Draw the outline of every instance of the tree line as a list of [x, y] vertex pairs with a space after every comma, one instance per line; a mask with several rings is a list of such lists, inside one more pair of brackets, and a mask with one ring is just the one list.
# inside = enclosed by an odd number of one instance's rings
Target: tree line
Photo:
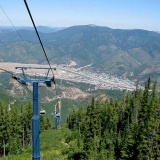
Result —
[[87, 107], [81, 107], [77, 109], [72, 110], [69, 115], [67, 120], [68, 128], [72, 131], [72, 135], [68, 139], [69, 147], [67, 151], [68, 159], [82, 159], [99, 160], [97, 159], [106, 160], [121, 160], [119, 159], [128, 160], [159, 160], [160, 158], [160, 99], [159, 95], [157, 91], [157, 84], [156, 80], [151, 86], [151, 80], [150, 77], [147, 81], [143, 90], [138, 88], [138, 82], [135, 89], [132, 93], [128, 93], [124, 90], [120, 101], [113, 99], [108, 100], [104, 101], [100, 98], [92, 98], [92, 100]]
[[[20, 107], [11, 107], [11, 110], [9, 110], [7, 106], [2, 102], [0, 100], [0, 156], [11, 154], [21, 154], [25, 148], [32, 144], [32, 137], [31, 133], [32, 127], [32, 106], [31, 102], [29, 102], [25, 105], [21, 105]], [[51, 123], [48, 117], [46, 116], [42, 117], [40, 117], [40, 130], [43, 131], [43, 130], [51, 128]]]

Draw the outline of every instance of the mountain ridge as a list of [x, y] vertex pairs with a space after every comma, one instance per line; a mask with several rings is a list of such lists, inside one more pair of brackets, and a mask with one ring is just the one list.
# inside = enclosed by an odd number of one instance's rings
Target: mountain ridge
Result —
[[[38, 31], [44, 33], [49, 33], [58, 31], [63, 29], [66, 27], [56, 27], [44, 26], [38, 25], [40, 26], [36, 26]], [[28, 26], [18, 26], [17, 25], [14, 29], [13, 26], [0, 26], [0, 30], [1, 30], [15, 31], [15, 29], [16, 27], [16, 30], [24, 30], [35, 31], [34, 27]]]
[[[84, 65], [93, 64], [89, 69], [94, 70], [100, 70], [121, 76], [125, 76], [129, 78], [137, 78], [142, 76], [142, 72], [148, 68], [153, 68], [151, 67], [159, 68], [158, 62], [160, 59], [160, 34], [156, 33], [156, 32], [139, 29], [127, 30], [116, 29], [112, 29], [107, 27], [103, 27], [91, 25], [81, 25], [77, 26], [72, 26], [68, 28], [63, 29], [56, 32], [48, 33], [44, 33], [40, 32], [40, 36], [46, 50], [51, 63], [56, 63], [58, 64], [63, 63], [67, 64], [72, 60], [76, 62], [78, 68]], [[8, 61], [13, 62], [41, 63], [45, 63], [45, 58], [41, 49], [35, 32], [26, 30], [18, 30], [24, 41], [23, 41], [16, 32], [5, 32], [0, 29], [0, 41], [7, 45], [0, 43], [1, 51], [0, 55], [1, 55], [0, 61], [4, 62]], [[12, 55], [11, 50], [14, 52], [14, 56]]]

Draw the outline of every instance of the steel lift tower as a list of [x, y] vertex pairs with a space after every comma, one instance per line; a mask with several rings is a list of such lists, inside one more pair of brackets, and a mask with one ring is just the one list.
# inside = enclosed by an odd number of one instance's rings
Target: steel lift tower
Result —
[[[52, 69], [56, 70], [56, 68], [45, 68], [27, 67], [16, 67], [14, 68], [22, 70], [23, 77], [21, 78], [22, 77], [13, 76], [13, 78], [17, 80], [19, 82], [23, 84], [29, 83], [28, 82], [33, 84], [33, 106], [32, 123], [32, 160], [40, 160], [40, 150], [39, 135], [40, 131], [39, 124], [39, 120], [38, 97], [38, 84], [40, 83], [44, 83], [48, 86], [46, 87], [51, 87], [51, 83], [52, 79], [48, 77], [49, 75], [49, 71]], [[31, 79], [27, 78], [25, 71], [25, 70], [29, 69], [43, 69], [48, 70], [46, 74], [46, 76], [41, 79]]]

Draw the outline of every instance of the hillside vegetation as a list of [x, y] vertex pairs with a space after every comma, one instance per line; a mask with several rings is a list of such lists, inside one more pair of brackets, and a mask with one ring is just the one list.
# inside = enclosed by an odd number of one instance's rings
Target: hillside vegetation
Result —
[[[47, 160], [56, 159], [62, 160], [66, 159], [71, 160], [99, 160], [97, 159], [105, 160], [124, 159], [128, 160], [132, 159], [136, 160], [145, 159], [152, 159], [156, 160], [160, 159], [160, 145], [159, 141], [160, 137], [160, 117], [160, 99], [157, 90], [157, 81], [154, 82], [152, 87], [150, 77], [146, 82], [144, 90], [139, 89], [137, 84], [137, 89], [131, 93], [133, 94], [128, 94], [124, 91], [121, 100], [110, 99], [105, 101], [100, 98], [93, 98], [88, 104], [72, 110], [70, 112], [67, 119], [67, 125], [61, 125], [58, 130], [54, 130], [53, 126], [47, 117], [41, 117], [41, 159]], [[0, 102], [0, 122], [7, 122], [9, 124], [3, 123], [0, 128], [0, 134], [1, 142], [5, 140], [6, 146], [6, 157], [2, 157], [2, 159], [7, 159], [25, 160], [30, 159], [31, 155], [30, 137], [31, 127], [31, 107], [30, 102], [18, 112], [15, 107], [11, 112], [7, 112], [4, 104]], [[25, 128], [24, 132], [25, 134], [24, 142], [25, 148], [22, 147], [22, 138], [23, 128]], [[2, 143], [0, 145], [0, 154], [3, 155], [3, 146]], [[14, 137], [10, 136], [14, 134]]]
[[160, 112], [159, 103], [160, 105], [160, 100], [156, 90], [156, 81], [152, 87], [150, 77], [147, 82], [143, 91], [137, 87], [135, 91], [133, 91], [131, 95], [124, 93], [121, 101], [117, 101], [113, 100], [108, 101], [96, 100], [93, 98], [86, 108], [82, 108], [75, 110], [71, 112], [68, 118], [68, 127], [72, 130], [73, 138], [69, 139], [69, 150], [65, 150], [68, 155], [68, 159], [85, 159], [96, 160], [100, 159], [103, 160], [107, 159], [112, 160], [124, 159], [129, 160], [133, 159], [135, 160], [148, 159], [152, 159], [156, 160], [160, 159], [160, 146], [159, 142], [160, 138], [160, 120], [159, 116]]
[[[68, 114], [73, 108], [83, 106], [81, 105], [86, 105], [93, 95], [97, 96], [101, 96], [105, 99], [109, 99], [111, 97], [115, 99], [120, 99], [121, 97], [122, 92], [117, 90], [93, 90], [92, 92], [87, 89], [92, 88], [90, 87], [94, 88], [94, 85], [85, 84], [83, 83], [79, 83], [68, 81], [63, 80], [63, 81], [62, 85], [60, 80], [56, 79], [57, 87], [57, 95], [55, 92], [54, 85], [51, 86], [54, 88], [49, 88], [44, 85], [40, 87], [39, 85], [39, 91], [38, 89], [39, 95], [39, 110], [46, 110], [46, 114], [51, 118], [51, 114], [54, 112], [56, 103], [57, 103], [60, 99], [62, 103], [61, 116], [62, 114], [61, 120], [61, 124], [66, 123]], [[11, 77], [12, 76], [7, 73], [0, 73], [0, 99], [5, 105], [10, 107], [11, 109], [15, 106], [19, 109], [22, 105], [27, 104], [28, 101], [32, 101], [33, 97], [32, 92], [32, 84], [24, 85], [21, 84], [17, 81], [11, 78]], [[54, 119], [52, 119], [52, 120], [54, 124]]]

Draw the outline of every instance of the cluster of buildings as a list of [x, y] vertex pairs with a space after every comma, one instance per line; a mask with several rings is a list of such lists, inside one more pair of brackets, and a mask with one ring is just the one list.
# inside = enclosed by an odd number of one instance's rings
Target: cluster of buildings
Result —
[[121, 90], [125, 89], [130, 91], [135, 90], [135, 82], [128, 80], [130, 79], [118, 77], [109, 74], [103, 73], [94, 73], [89, 71], [83, 70], [85, 69], [81, 70], [64, 66], [57, 66], [56, 78], [61, 79], [67, 80], [75, 82], [81, 82], [93, 85], [95, 86], [95, 90], [98, 89], [114, 89]]

